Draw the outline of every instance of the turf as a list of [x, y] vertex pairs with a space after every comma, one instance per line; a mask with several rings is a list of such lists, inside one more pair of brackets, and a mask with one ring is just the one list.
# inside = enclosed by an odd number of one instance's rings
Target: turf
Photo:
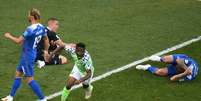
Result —
[[[198, 75], [195, 80], [187, 82], [172, 82], [166, 77], [158, 77], [146, 71], [140, 71], [136, 70], [134, 67], [119, 73], [113, 75], [105, 79], [93, 83], [94, 87], [93, 97], [88, 101], [192, 101], [190, 100], [196, 101], [200, 101], [201, 97], [200, 93], [201, 87], [200, 89], [201, 77]], [[200, 46], [201, 42], [200, 40], [199, 42], [170, 53], [167, 54], [169, 54], [184, 53], [191, 57], [192, 57], [199, 63], [197, 64], [201, 64], [200, 60], [201, 54], [200, 55], [201, 49], [201, 48], [197, 48]], [[70, 96], [68, 101], [84, 101], [84, 93], [83, 89], [79, 89], [74, 91], [73, 90]], [[148, 62], [141, 64], [150, 64], [154, 66], [160, 67], [164, 67], [167, 65], [162, 63], [157, 63], [148, 61]], [[51, 100], [52, 101], [59, 101], [60, 97], [55, 98], [57, 99]], [[201, 73], [200, 70], [199, 73]]]
[[[0, 40], [0, 48], [1, 46], [0, 55], [0, 97], [4, 96], [9, 93], [13, 80], [15, 69], [19, 59], [21, 48], [8, 41], [3, 38], [3, 32], [12, 32], [16, 35], [20, 35], [24, 30], [28, 24], [26, 20], [26, 16], [27, 10], [33, 7], [37, 8], [41, 11], [42, 17], [42, 23], [45, 23], [49, 17], [56, 17], [60, 19], [60, 25], [59, 36], [66, 42], [79, 42], [81, 41], [87, 44], [88, 51], [89, 51], [93, 58], [95, 67], [95, 75], [98, 75], [115, 68], [139, 59], [179, 43], [190, 39], [200, 34], [201, 19], [200, 6], [201, 2], [194, 0], [119, 0], [44, 0], [21, 0], [15, 1], [11, 0], [1, 1], [2, 5], [0, 7], [1, 17], [0, 24], [2, 25], [0, 28], [1, 35]], [[39, 69], [35, 68], [35, 78], [40, 84], [45, 95], [53, 93], [62, 89], [65, 83], [65, 80], [72, 67], [72, 62], [71, 64], [60, 66], [49, 66], [44, 69]], [[26, 99], [34, 100], [38, 99], [24, 82], [16, 97], [16, 101], [26, 101]], [[116, 84], [120, 88], [124, 88], [118, 83]], [[134, 74], [134, 76], [139, 76], [138, 74]], [[150, 83], [154, 85], [156, 83]], [[98, 88], [102, 90], [102, 87]]]

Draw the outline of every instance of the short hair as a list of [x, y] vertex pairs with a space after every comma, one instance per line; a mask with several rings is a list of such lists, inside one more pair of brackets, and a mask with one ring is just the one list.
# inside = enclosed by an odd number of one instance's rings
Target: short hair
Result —
[[84, 49], [85, 50], [86, 49], [86, 45], [84, 43], [80, 42], [76, 44], [76, 47], [79, 47]]
[[38, 9], [34, 8], [33, 8], [29, 11], [29, 15], [34, 17], [35, 20], [40, 20], [40, 11]]
[[53, 17], [52, 17], [47, 20], [48, 22], [51, 21], [59, 21], [57, 18]]

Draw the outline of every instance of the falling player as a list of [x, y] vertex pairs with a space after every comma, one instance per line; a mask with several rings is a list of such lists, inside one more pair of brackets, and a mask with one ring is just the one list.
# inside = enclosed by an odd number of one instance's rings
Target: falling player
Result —
[[23, 75], [26, 81], [34, 92], [38, 97], [40, 100], [41, 101], [46, 101], [46, 100], [40, 88], [40, 87], [34, 79], [34, 63], [36, 56], [36, 48], [38, 43], [42, 38], [45, 42], [45, 49], [44, 54], [47, 60], [48, 56], [48, 55], [47, 51], [49, 47], [49, 42], [45, 31], [45, 27], [41, 24], [39, 22], [40, 18], [40, 14], [38, 10], [36, 9], [31, 9], [28, 14], [28, 21], [32, 24], [26, 28], [25, 32], [21, 36], [17, 37], [14, 36], [9, 33], [5, 33], [4, 36], [14, 42], [14, 43], [22, 45], [22, 51], [20, 59], [20, 61], [16, 70], [16, 74], [13, 86], [10, 92], [10, 95], [4, 98], [2, 98], [2, 101], [13, 101], [13, 97], [14, 97], [16, 92], [20, 86], [21, 84], [21, 80]]
[[186, 55], [182, 54], [175, 54], [171, 55], [167, 55], [162, 57], [156, 56], [152, 56], [151, 55], [150, 60], [160, 62], [167, 63], [168, 65], [167, 67], [163, 68], [159, 68], [152, 66], [148, 64], [149, 65], [140, 65], [136, 66], [136, 69], [141, 70], [146, 70], [158, 76], [169, 76], [171, 81], [189, 81], [194, 79], [198, 73], [198, 66], [196, 62], [191, 58]]
[[[61, 98], [61, 101], [66, 101], [66, 100], [68, 97], [71, 90], [72, 86], [77, 85], [81, 83], [82, 83], [83, 87], [85, 90], [85, 99], [89, 99], [90, 98], [92, 93], [93, 87], [91, 84], [91, 80], [93, 76], [94, 69], [93, 65], [92, 60], [87, 50], [86, 49], [85, 44], [81, 43], [76, 43], [78, 44], [64, 45], [63, 47], [67, 52], [68, 53], [72, 56], [74, 62], [74, 66], [72, 71], [71, 72], [67, 81], [67, 85], [64, 87]], [[59, 48], [58, 48], [49, 56], [51, 57], [60, 50], [63, 48], [61, 47]]]

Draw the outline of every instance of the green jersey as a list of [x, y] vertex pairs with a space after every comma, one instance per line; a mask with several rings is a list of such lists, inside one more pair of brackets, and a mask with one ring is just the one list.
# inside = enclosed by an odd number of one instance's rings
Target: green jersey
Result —
[[66, 52], [70, 54], [73, 59], [73, 60], [75, 64], [78, 68], [81, 73], [85, 73], [87, 69], [88, 70], [92, 70], [93, 72], [94, 69], [91, 57], [87, 50], [85, 51], [84, 56], [80, 59], [78, 59], [77, 54], [75, 52], [75, 47], [67, 46], [66, 44], [65, 48]]

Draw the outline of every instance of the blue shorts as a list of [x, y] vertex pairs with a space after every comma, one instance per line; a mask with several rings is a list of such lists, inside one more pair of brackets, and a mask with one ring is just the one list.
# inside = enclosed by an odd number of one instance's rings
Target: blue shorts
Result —
[[30, 60], [22, 59], [20, 59], [20, 61], [18, 65], [17, 70], [18, 71], [23, 73], [25, 77], [33, 77], [34, 75], [34, 61]]
[[170, 64], [167, 66], [168, 72], [168, 76], [172, 77], [173, 76], [177, 74], [177, 70], [175, 66], [176, 65]]

